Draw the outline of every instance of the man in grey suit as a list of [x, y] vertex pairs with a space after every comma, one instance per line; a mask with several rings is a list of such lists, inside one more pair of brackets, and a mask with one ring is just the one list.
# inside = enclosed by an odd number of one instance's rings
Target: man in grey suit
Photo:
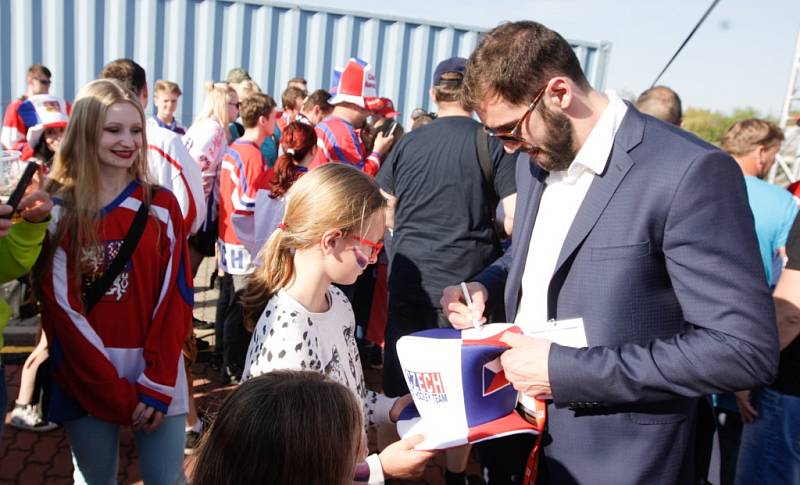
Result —
[[680, 484], [692, 482], [696, 403], [699, 396], [766, 385], [774, 378], [779, 357], [774, 309], [763, 275], [743, 178], [732, 158], [688, 133], [639, 112], [610, 92], [604, 93], [591, 89], [569, 44], [560, 35], [533, 21], [500, 25], [483, 38], [469, 60], [464, 85], [466, 102], [509, 151], [524, 150], [534, 163], [517, 166], [518, 199], [511, 250], [467, 284], [473, 300], [473, 312], [466, 307], [458, 287], [446, 287], [441, 302], [455, 328], [468, 328], [487, 306], [504, 302], [508, 321], [535, 325], [553, 319], [583, 318], [588, 348], [573, 348], [530, 337], [508, 335], [503, 339], [512, 347], [501, 356], [506, 377], [526, 396], [547, 400], [547, 426], [537, 484]]

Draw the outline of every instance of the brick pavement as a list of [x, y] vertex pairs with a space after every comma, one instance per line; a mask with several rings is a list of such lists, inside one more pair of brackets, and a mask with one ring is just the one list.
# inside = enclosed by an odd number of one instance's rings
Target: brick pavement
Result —
[[[50, 432], [40, 433], [18, 430], [8, 425], [13, 401], [18, 392], [21, 365], [12, 364], [6, 366], [9, 389], [9, 407], [6, 414], [6, 425], [2, 441], [0, 441], [0, 485], [21, 484], [27, 485], [44, 484], [72, 484], [72, 465], [67, 440], [62, 428]], [[217, 374], [204, 363], [194, 365], [195, 379], [195, 395], [199, 407], [213, 414], [226, 395], [232, 391], [232, 386], [223, 387], [219, 385]], [[120, 437], [120, 460], [118, 482], [124, 484], [140, 482], [136, 453], [133, 441], [133, 435], [129, 428], [123, 428]]]
[[[72, 466], [68, 443], [62, 428], [44, 434], [18, 430], [8, 425], [13, 404], [18, 393], [21, 369], [26, 353], [14, 354], [3, 354], [8, 385], [9, 405], [5, 415], [6, 424], [0, 447], [0, 485], [20, 484], [25, 485], [58, 485], [72, 483]], [[232, 391], [233, 386], [221, 386], [218, 374], [205, 363], [199, 362], [193, 368], [196, 401], [200, 409], [213, 416], [223, 400]], [[214, 321], [218, 290], [208, 287], [213, 262], [207, 257], [195, 280], [195, 316], [201, 320]], [[132, 431], [124, 428], [120, 435], [120, 458], [118, 480], [121, 484], [141, 483]], [[421, 480], [400, 482], [404, 485], [438, 485], [444, 483], [444, 456], [439, 454], [428, 466]], [[369, 388], [378, 388], [381, 379], [379, 371], [367, 368], [365, 372]], [[213, 330], [195, 331], [195, 335], [213, 344]], [[188, 456], [184, 466], [190, 476], [193, 463]], [[473, 460], [468, 469], [469, 473], [477, 473], [479, 468]], [[374, 448], [375, 436], [371, 435], [371, 448]]]

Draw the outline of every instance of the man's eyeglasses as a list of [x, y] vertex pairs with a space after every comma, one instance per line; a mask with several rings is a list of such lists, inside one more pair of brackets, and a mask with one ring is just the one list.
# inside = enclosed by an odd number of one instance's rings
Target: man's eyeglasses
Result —
[[37, 79], [37, 81], [41, 84], [50, 86], [48, 85], [50, 85], [52, 81], [50, 79], [42, 78], [41, 79]]
[[384, 245], [384, 242], [374, 242], [364, 238], [360, 237], [353, 236], [349, 238], [360, 243], [370, 248], [369, 260], [374, 261], [378, 256]]
[[484, 128], [488, 135], [498, 139], [502, 142], [521, 144], [530, 144], [522, 135], [522, 128], [544, 94], [546, 87], [545, 85], [537, 94], [524, 115], [518, 120], [510, 131], [498, 132], [485, 126]]

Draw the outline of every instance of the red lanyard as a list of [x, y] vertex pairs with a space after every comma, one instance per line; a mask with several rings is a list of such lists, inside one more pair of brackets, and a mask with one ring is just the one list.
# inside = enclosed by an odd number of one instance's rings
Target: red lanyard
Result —
[[523, 485], [535, 485], [538, 468], [540, 453], [539, 453], [544, 434], [546, 419], [546, 406], [545, 402], [535, 398], [535, 410], [533, 413], [527, 412], [525, 414], [528, 421], [534, 420], [538, 433], [535, 444], [528, 458], [524, 474]]

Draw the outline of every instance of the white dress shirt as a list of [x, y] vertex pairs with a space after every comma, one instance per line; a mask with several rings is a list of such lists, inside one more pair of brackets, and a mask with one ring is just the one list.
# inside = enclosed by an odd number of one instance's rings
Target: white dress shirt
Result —
[[607, 91], [609, 103], [568, 169], [563, 171], [553, 171], [548, 176], [533, 229], [521, 284], [522, 291], [515, 323], [537, 324], [547, 322], [547, 291], [562, 247], [568, 232], [595, 176], [603, 173], [610, 155], [615, 135], [629, 107], [612, 91]]

